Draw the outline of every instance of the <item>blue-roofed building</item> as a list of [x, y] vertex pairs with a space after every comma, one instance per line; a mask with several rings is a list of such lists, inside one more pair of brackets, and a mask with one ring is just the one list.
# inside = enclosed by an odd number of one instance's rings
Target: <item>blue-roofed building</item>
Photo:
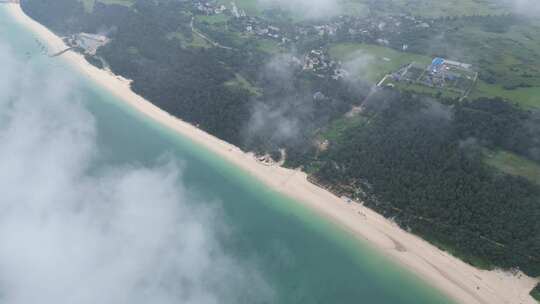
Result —
[[444, 64], [445, 63], [445, 59], [438, 57], [437, 57], [433, 59], [430, 69], [432, 72], [436, 72], [440, 70]]
[[433, 59], [432, 64], [432, 65], [436, 65], [436, 66], [444, 64], [445, 60], [445, 59], [438, 57], [437, 57]]
[[407, 65], [403, 66], [397, 71], [384, 77], [377, 85], [379, 87], [383, 85], [389, 87], [394, 86], [394, 82], [401, 82], [404, 86], [411, 85], [420, 85], [433, 88], [439, 92], [446, 92], [450, 96], [464, 100], [474, 88], [478, 78], [478, 73], [472, 70], [471, 65], [446, 59], [441, 57], [434, 57], [429, 65], [418, 65], [413, 62]]

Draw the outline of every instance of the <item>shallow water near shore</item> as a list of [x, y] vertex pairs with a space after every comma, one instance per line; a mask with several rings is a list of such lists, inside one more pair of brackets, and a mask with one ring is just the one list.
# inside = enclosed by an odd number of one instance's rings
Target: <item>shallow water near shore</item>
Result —
[[246, 261], [261, 274], [274, 293], [273, 303], [349, 303], [412, 304], [453, 303], [440, 293], [378, 253], [336, 225], [321, 217], [314, 212], [266, 187], [220, 157], [195, 144], [189, 140], [141, 115], [77, 72], [60, 58], [50, 58], [42, 53], [41, 46], [31, 32], [15, 23], [0, 4], [0, 43], [6, 45], [23, 60], [31, 71], [45, 78], [51, 71], [69, 75], [83, 104], [95, 116], [99, 154], [93, 170], [98, 171], [111, 166], [154, 165], [164, 158], [173, 159], [182, 168], [181, 182], [191, 195], [190, 204], [204, 204], [219, 210], [220, 219], [227, 228], [227, 233], [219, 234], [221, 243], [227, 254]]

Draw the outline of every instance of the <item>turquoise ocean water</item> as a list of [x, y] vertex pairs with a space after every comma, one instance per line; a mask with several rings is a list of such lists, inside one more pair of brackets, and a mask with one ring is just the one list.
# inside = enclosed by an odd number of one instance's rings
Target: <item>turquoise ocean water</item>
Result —
[[452, 302], [435, 290], [356, 239], [340, 228], [303, 207], [299, 204], [272, 191], [232, 165], [212, 153], [135, 112], [113, 96], [78, 73], [60, 58], [49, 58], [41, 54], [39, 46], [32, 33], [14, 22], [0, 4], [0, 43], [7, 45], [21, 57], [34, 72], [45, 78], [53, 69], [68, 74], [77, 82], [84, 104], [96, 119], [100, 155], [96, 168], [108, 165], [152, 165], [164, 155], [174, 158], [182, 167], [182, 184], [194, 195], [192, 204], [209, 204], [220, 208], [222, 219], [229, 231], [221, 241], [225, 251], [241, 260], [247, 260], [259, 271], [275, 293], [274, 303], [330, 303], [431, 304], [435, 303], [448, 304]]

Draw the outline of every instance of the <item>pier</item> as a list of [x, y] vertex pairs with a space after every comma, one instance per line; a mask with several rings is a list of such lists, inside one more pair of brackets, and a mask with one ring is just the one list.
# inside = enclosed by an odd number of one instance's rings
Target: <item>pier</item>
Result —
[[74, 49], [74, 47], [71, 47], [67, 48], [54, 54], [48, 56], [51, 57], [57, 57], [73, 49]]

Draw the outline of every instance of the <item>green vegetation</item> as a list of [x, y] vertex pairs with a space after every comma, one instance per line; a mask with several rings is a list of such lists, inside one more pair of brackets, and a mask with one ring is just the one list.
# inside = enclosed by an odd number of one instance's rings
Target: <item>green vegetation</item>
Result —
[[186, 37], [183, 33], [179, 32], [175, 32], [173, 33], [167, 33], [165, 37], [169, 40], [174, 39], [180, 41], [182, 45], [186, 47], [201, 48], [210, 48], [211, 44], [207, 41], [198, 35], [196, 34], [190, 36], [192, 37]]
[[483, 97], [502, 97], [520, 105], [526, 108], [534, 109], [535, 108], [540, 108], [540, 86], [531, 87], [527, 88], [519, 88], [511, 90], [504, 89], [500, 85], [488, 84], [480, 80], [477, 84], [470, 97], [472, 99]]
[[[319, 27], [318, 20], [305, 21], [278, 10], [261, 10], [254, 0], [236, 0], [237, 6], [256, 18], [234, 18], [231, 13], [207, 16], [196, 8], [191, 1], [140, 0], [118, 1], [81, 2], [69, 0], [25, 0], [22, 5], [26, 12], [55, 31], [65, 35], [113, 28], [110, 43], [99, 49], [95, 57], [87, 56], [92, 62], [107, 64], [113, 72], [133, 80], [133, 89], [163, 109], [243, 149], [279, 158], [281, 149], [286, 150], [286, 167], [302, 168], [331, 191], [364, 200], [367, 205], [442, 248], [479, 267], [519, 268], [531, 275], [540, 275], [539, 251], [540, 215], [538, 174], [540, 161], [540, 115], [538, 111], [540, 91], [540, 42], [538, 21], [501, 13], [501, 6], [488, 6], [484, 0], [433, 1], [429, 0], [342, 0], [351, 16], [366, 14], [362, 18], [349, 17], [336, 18]], [[425, 67], [436, 56], [471, 64], [481, 80], [467, 99], [457, 101], [458, 93], [386, 80], [395, 88], [372, 88], [382, 77], [412, 62]], [[417, 16], [428, 14], [430, 18], [396, 15], [398, 11]], [[411, 75], [422, 75], [424, 67], [410, 70]], [[218, 0], [229, 8], [231, 1]], [[334, 28], [333, 34], [320, 30]]]
[[504, 151], [499, 151], [495, 152], [488, 152], [486, 159], [487, 163], [504, 172], [508, 174], [524, 177], [533, 182], [540, 185], [540, 164], [510, 152]]
[[[540, 51], [540, 38], [536, 33], [540, 31], [540, 21], [532, 19], [525, 19], [511, 15], [493, 16], [486, 15], [455, 18], [439, 18], [429, 21], [431, 25], [423, 30], [406, 31], [395, 37], [389, 36], [390, 45], [386, 47], [352, 43], [340, 43], [331, 45], [330, 52], [336, 58], [343, 60], [366, 57], [367, 65], [361, 68], [367, 69], [368, 79], [372, 81], [379, 80], [384, 74], [395, 71], [401, 66], [414, 61], [425, 64], [432, 58], [436, 56], [473, 64], [473, 69], [479, 72], [480, 79], [471, 95], [471, 99], [483, 97], [502, 97], [529, 108], [538, 108], [540, 104]], [[401, 51], [404, 43], [408, 45], [409, 53]], [[411, 91], [423, 93], [417, 88], [407, 88]], [[438, 6], [441, 2], [427, 1]], [[430, 89], [428, 95], [433, 95]]]
[[464, 139], [474, 139], [480, 141], [484, 147], [492, 149], [501, 148], [507, 151], [511, 151], [519, 155], [535, 161], [540, 161], [540, 143], [537, 139], [540, 121], [538, 112], [525, 111], [519, 107], [498, 98], [490, 99], [483, 98], [470, 102], [465, 102], [454, 106], [455, 114], [454, 120], [458, 123], [460, 136]]
[[93, 11], [95, 3], [98, 2], [108, 5], [114, 4], [119, 5], [130, 7], [134, 4], [136, 0], [77, 0], [83, 2], [84, 6], [86, 12], [90, 13]]
[[94, 7], [95, 1], [96, 0], [78, 0], [81, 1], [83, 4], [86, 12], [92, 12]]
[[537, 20], [520, 19], [511, 15], [496, 17], [471, 17], [453, 20], [440, 20], [433, 28], [438, 31], [446, 31], [444, 38], [440, 38], [430, 41], [431, 46], [425, 50], [437, 55], [473, 64], [475, 69], [480, 73], [480, 81], [477, 88], [472, 94], [472, 98], [497, 96], [506, 98], [528, 107], [538, 107], [540, 100], [537, 93], [540, 89], [540, 51], [540, 38], [536, 34], [540, 28]]
[[230, 18], [227, 15], [221, 14], [217, 15], [209, 15], [211, 16], [201, 15], [197, 16], [197, 20], [202, 22], [206, 22], [212, 24], [226, 23]]
[[530, 293], [533, 298], [540, 302], [540, 284], [539, 284], [530, 292], [532, 293]]
[[252, 95], [255, 96], [261, 96], [262, 94], [261, 89], [256, 87], [249, 82], [249, 81], [239, 74], [235, 74], [235, 78], [226, 82], [225, 83], [226, 86], [235, 86], [247, 91]]
[[390, 81], [386, 81], [384, 84], [388, 85], [389, 84], [393, 85], [400, 90], [406, 92], [419, 94], [433, 97], [451, 99], [459, 99], [461, 96], [461, 94], [453, 92], [449, 90], [443, 89], [439, 89], [417, 84], [409, 84], [397, 82]]
[[[537, 220], [540, 209], [540, 187], [518, 177], [497, 173], [483, 163], [479, 141], [469, 141], [471, 128], [480, 132], [476, 115], [468, 115], [471, 111], [475, 113], [489, 103], [497, 105], [497, 101], [486, 101], [479, 104], [465, 104], [455, 109], [432, 102], [422, 101], [408, 94], [399, 94], [393, 91], [384, 91], [372, 96], [361, 115], [368, 118], [370, 122], [359, 127], [352, 126], [341, 131], [341, 136], [335, 136], [327, 151], [318, 155], [314, 163], [321, 169], [313, 174], [317, 180], [338, 194], [363, 200], [372, 208], [383, 214], [394, 218], [400, 225], [420, 234], [477, 266], [492, 267], [516, 263], [520, 268], [533, 275], [540, 274], [539, 252], [540, 243], [536, 237], [540, 231], [540, 225]], [[493, 111], [493, 121], [499, 121], [503, 115], [513, 117], [511, 110], [502, 115], [500, 108]], [[528, 145], [532, 139], [524, 137], [516, 145]], [[511, 130], [519, 126], [507, 125]]]
[[[331, 56], [339, 60], [346, 62], [361, 58], [365, 60], [365, 64], [358, 66], [358, 71], [352, 71], [354, 76], [376, 83], [386, 74], [397, 71], [401, 67], [412, 62], [427, 66], [431, 62], [432, 57], [410, 53], [397, 51], [388, 47], [367, 44], [347, 43], [336, 44], [331, 46], [330, 51]], [[501, 97], [528, 108], [540, 108], [540, 85], [535, 85], [530, 87], [520, 87], [509, 89], [504, 88], [501, 83], [505, 83], [505, 80], [499, 80], [494, 84], [490, 84], [480, 79], [470, 94], [470, 99], [475, 99], [483, 97]], [[433, 96], [440, 96], [448, 98], [454, 98], [459, 97], [459, 94], [453, 94], [450, 92], [416, 85], [400, 84], [389, 81], [384, 84], [392, 83], [401, 89], [412, 92]], [[484, 63], [492, 68], [497, 68], [500, 74], [505, 74], [509, 69], [516, 70], [512, 60], [508, 60], [504, 65], [499, 63], [494, 65], [492, 61]], [[528, 80], [537, 84], [540, 84], [540, 70], [536, 77]], [[539, 56], [533, 56], [535, 61]]]
[[397, 51], [387, 47], [373, 45], [360, 43], [340, 43], [331, 46], [329, 52], [332, 57], [345, 62], [351, 62], [360, 59], [358, 66], [358, 71], [351, 71], [353, 75], [370, 81], [375, 83], [382, 79], [383, 76], [399, 69], [399, 68], [412, 62], [416, 62], [427, 66], [433, 59], [427, 56]]
[[[452, 41], [465, 41], [467, 54], [461, 56], [478, 65], [484, 75], [483, 79], [491, 83], [497, 83], [509, 89], [531, 86], [537, 86], [540, 82], [540, 60], [537, 55], [540, 51], [540, 38], [534, 36], [540, 29], [539, 25], [532, 22], [516, 22], [513, 18], [500, 18], [499, 22], [503, 24], [500, 29], [494, 31], [490, 24], [498, 21], [480, 21], [472, 20], [467, 24], [455, 24], [461, 28], [453, 34]], [[492, 44], [494, 47], [486, 47]]]
[[[337, 0], [338, 4], [340, 8], [340, 12], [345, 15], [364, 16], [369, 13], [388, 14], [397, 14], [404, 13], [416, 16], [430, 17], [432, 18], [448, 16], [496, 15], [508, 13], [511, 4], [497, 3], [492, 1], [480, 0], [453, 0], [443, 1], [421, 0], [403, 0], [381, 1], [359, 0]], [[263, 14], [262, 7], [258, 5], [258, 0], [236, 0], [237, 7], [243, 9], [250, 15], [259, 15]], [[227, 6], [231, 4], [229, 0], [218, 0], [218, 2]], [[306, 17], [299, 14], [294, 18], [301, 20]]]
[[395, 14], [404, 13], [415, 16], [421, 16], [435, 18], [439, 17], [454, 16], [491, 15], [505, 14], [511, 9], [511, 2], [504, 3], [502, 0], [498, 2], [486, 0], [449, 0], [443, 1], [421, 0], [399, 0], [370, 2], [369, 0], [346, 0], [349, 2], [360, 2], [366, 4], [372, 4], [372, 11], [381, 12], [388, 14]]
[[[500, 17], [469, 17], [461, 19], [439, 19], [429, 31], [434, 32], [446, 32], [444, 38], [415, 36], [410, 40], [411, 48], [418, 53], [425, 53], [425, 56], [402, 52], [387, 47], [346, 44], [335, 45], [331, 48], [331, 52], [336, 58], [345, 59], [348, 53], [350, 58], [364, 54], [372, 57], [372, 63], [367, 67], [370, 80], [376, 79], [389, 72], [397, 70], [401, 65], [414, 61], [425, 64], [432, 56], [441, 56], [473, 64], [474, 68], [480, 72], [480, 80], [471, 95], [471, 99], [483, 97], [502, 97], [529, 108], [538, 108], [540, 104], [540, 55], [540, 38], [534, 34], [540, 30], [538, 22], [534, 20], [528, 20], [521, 22], [510, 16]], [[408, 88], [409, 90], [422, 93], [418, 88]], [[429, 90], [428, 95], [434, 93]]]
[[[236, 0], [233, 2], [235, 2], [238, 8], [243, 10], [249, 15], [258, 15], [262, 14], [262, 12], [259, 7], [258, 5], [258, 1], [256, 0]], [[228, 7], [231, 7], [231, 2], [233, 1], [228, 0], [217, 0], [217, 2]]]
[[210, 48], [211, 46], [211, 44], [209, 42], [198, 35], [193, 35], [192, 37], [192, 41], [187, 45], [195, 48]]
[[360, 116], [356, 115], [354, 116], [341, 118], [336, 120], [329, 125], [324, 131], [320, 133], [319, 137], [320, 136], [322, 140], [327, 140], [331, 142], [336, 142], [346, 140], [343, 136], [345, 132], [344, 131], [349, 129], [356, 128], [360, 128], [366, 124], [367, 124], [367, 118]]
[[257, 44], [258, 49], [267, 53], [272, 54], [277, 54], [283, 51], [282, 48], [279, 47], [278, 43], [272, 40], [264, 39], [258, 39]]
[[368, 1], [360, 0], [340, 0], [336, 1], [339, 3], [341, 9], [341, 13], [346, 14], [344, 15], [359, 16], [366, 16], [370, 11], [370, 5]]

